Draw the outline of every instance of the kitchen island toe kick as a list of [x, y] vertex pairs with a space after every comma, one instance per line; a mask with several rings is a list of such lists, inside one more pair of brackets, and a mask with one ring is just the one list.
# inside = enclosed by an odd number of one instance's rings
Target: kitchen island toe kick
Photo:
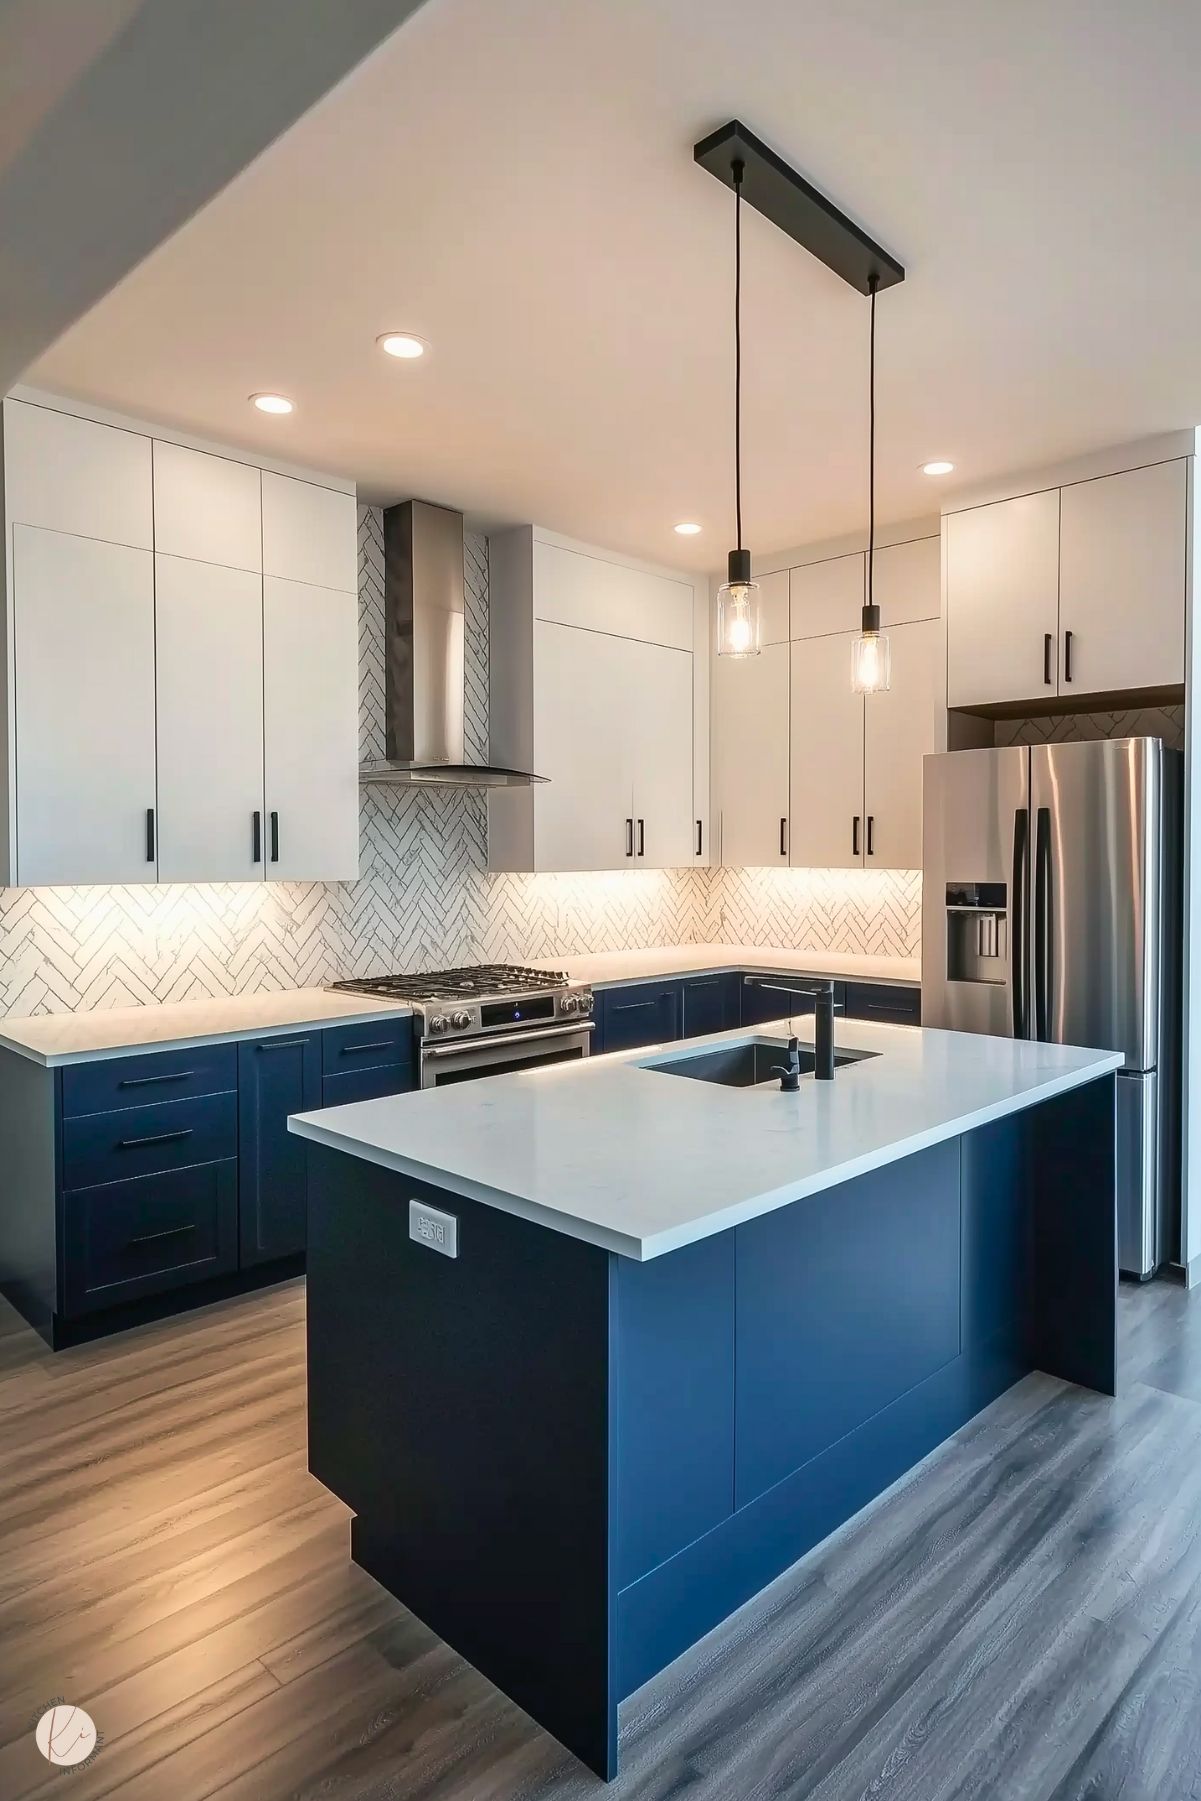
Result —
[[[974, 1088], [965, 1131], [944, 1130], [833, 1184], [741, 1213], [660, 1254], [624, 1252], [547, 1217], [549, 1172], [525, 1211], [467, 1192], [463, 1175], [430, 1180], [428, 1133], [441, 1115], [460, 1132], [463, 1089], [427, 1092], [304, 1117], [293, 1123], [309, 1139], [308, 1384], [310, 1469], [353, 1510], [352, 1556], [602, 1778], [617, 1773], [619, 1703], [890, 1485], [1007, 1388], [1034, 1368], [1111, 1394], [1115, 1388], [1116, 1272], [1113, 1057], [1050, 1047], [1006, 1045], [1030, 1078], [1015, 1099], [1012, 1066], [1003, 1106]], [[762, 1131], [779, 1135], [849, 1106], [871, 1124], [862, 1078], [887, 1089], [887, 1046], [916, 1037], [951, 1038], [882, 1026], [855, 1033], [882, 1055], [845, 1071], [787, 1116], [761, 1091], [730, 1095], [627, 1062], [674, 1132], [678, 1109], [742, 1099]], [[599, 1162], [604, 1058], [594, 1070], [547, 1070], [476, 1084], [473, 1102], [497, 1122], [543, 1104], [553, 1118], [568, 1102], [564, 1089], [597, 1082]], [[640, 1143], [625, 1136], [626, 1184], [637, 1195]], [[365, 1143], [356, 1154], [345, 1115], [356, 1115]], [[421, 1175], [396, 1165], [408, 1139]], [[455, 1231], [438, 1243], [437, 1214], [452, 1215]]]

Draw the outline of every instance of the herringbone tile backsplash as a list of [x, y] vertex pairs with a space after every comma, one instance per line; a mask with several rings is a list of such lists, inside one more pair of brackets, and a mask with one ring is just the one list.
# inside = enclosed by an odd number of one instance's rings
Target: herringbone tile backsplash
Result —
[[[540, 958], [575, 952], [711, 940], [914, 955], [920, 943], [920, 873], [773, 870], [630, 872], [572, 876], [490, 875], [486, 869], [486, 804], [478, 792], [374, 787], [363, 792], [361, 876], [354, 884], [261, 884], [0, 890], [0, 1011], [22, 1014], [76, 1010], [315, 984], [343, 975], [432, 968], [455, 962]], [[383, 664], [382, 519], [377, 509], [360, 510], [360, 710], [363, 755], [383, 754]], [[469, 534], [466, 545], [467, 611], [466, 682], [468, 756], [484, 757], [487, 744], [487, 541]]]

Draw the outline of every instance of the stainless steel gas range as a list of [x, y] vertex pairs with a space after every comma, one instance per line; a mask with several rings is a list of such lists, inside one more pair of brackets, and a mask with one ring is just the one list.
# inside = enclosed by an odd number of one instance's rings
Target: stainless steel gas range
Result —
[[412, 1007], [420, 1088], [429, 1087], [586, 1057], [594, 1028], [592, 990], [588, 984], [573, 983], [567, 975], [504, 965], [485, 965], [437, 972], [342, 981], [331, 984], [335, 990], [402, 1002]]

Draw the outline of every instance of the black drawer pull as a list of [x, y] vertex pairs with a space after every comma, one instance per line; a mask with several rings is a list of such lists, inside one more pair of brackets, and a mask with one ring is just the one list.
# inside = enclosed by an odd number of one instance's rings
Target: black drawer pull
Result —
[[703, 822], [699, 818], [696, 822], [696, 849], [695, 853], [698, 858], [702, 855], [703, 835]]
[[156, 858], [156, 819], [155, 808], [146, 808], [146, 862], [154, 862]]
[[262, 859], [262, 817], [260, 809], [252, 812], [252, 862], [259, 863]]
[[868, 856], [874, 856], [874, 816], [868, 814], [866, 822], [866, 852]]
[[1054, 679], [1052, 665], [1052, 654], [1054, 642], [1054, 635], [1049, 632], [1044, 634], [1044, 685], [1053, 685]]
[[1074, 633], [1070, 629], [1065, 632], [1064, 639], [1064, 680], [1070, 683], [1073, 679], [1072, 658]]
[[130, 1089], [165, 1083], [171, 1083], [190, 1079], [195, 1073], [192, 1069], [138, 1078], [121, 1078], [117, 1085], [119, 1089]]
[[381, 1040], [379, 1041], [369, 1041], [357, 1044], [343, 1046], [340, 1054], [359, 1054], [377, 1050], [394, 1049], [394, 1040]]
[[118, 1149], [146, 1148], [184, 1140], [192, 1136], [195, 1128], [186, 1128], [163, 1133], [127, 1139], [119, 1140], [117, 1144]]
[[287, 1048], [302, 1048], [310, 1041], [304, 1037], [296, 1039], [271, 1039], [259, 1042], [255, 1047], [256, 1051], [260, 1053], [266, 1051]]
[[279, 859], [279, 816], [278, 811], [272, 810], [269, 815], [270, 837], [270, 860], [276, 863]]
[[127, 1248], [155, 1242], [190, 1233], [196, 1230], [195, 1223], [189, 1223], [158, 1231], [136, 1236], [127, 1240]]

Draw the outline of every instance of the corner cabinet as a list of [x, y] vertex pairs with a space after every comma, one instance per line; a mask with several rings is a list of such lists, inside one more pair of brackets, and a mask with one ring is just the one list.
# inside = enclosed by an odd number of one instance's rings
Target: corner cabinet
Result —
[[13, 885], [354, 878], [358, 867], [357, 574], [356, 507], [353, 494], [33, 402], [10, 398], [4, 402], [6, 690], [9, 721], [7, 779], [0, 787], [0, 878]]
[[705, 814], [694, 802], [694, 583], [689, 579], [618, 562], [521, 527], [491, 539], [490, 753], [492, 761], [548, 778], [529, 787], [489, 791], [489, 868], [528, 872], [678, 867], [697, 861], [698, 822]]
[[1182, 456], [950, 513], [944, 518], [946, 611], [948, 626], [948, 705], [966, 710], [1056, 703], [1176, 689], [1184, 682], [1190, 460]]

